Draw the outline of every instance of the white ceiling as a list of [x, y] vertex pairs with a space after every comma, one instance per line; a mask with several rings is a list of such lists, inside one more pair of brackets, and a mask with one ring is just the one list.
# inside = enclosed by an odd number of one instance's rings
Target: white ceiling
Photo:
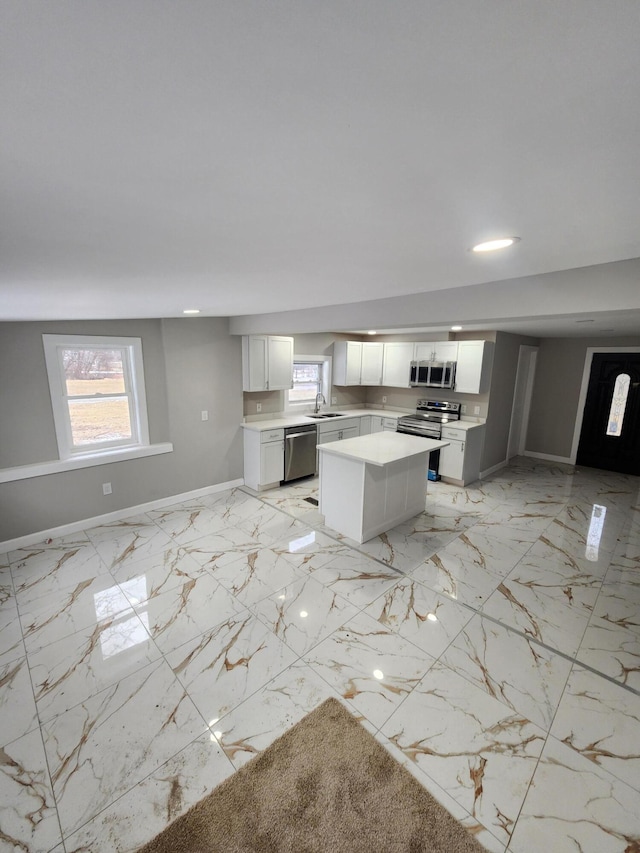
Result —
[[[199, 307], [204, 315], [240, 316], [401, 297], [500, 282], [640, 257], [640, 4], [635, 0], [325, 0], [321, 2], [225, 0], [2, 0], [0, 56], [3, 135], [0, 282], [0, 320], [181, 316], [183, 308]], [[493, 326], [525, 332], [537, 322], [543, 333], [575, 334], [576, 320], [559, 310], [548, 287], [539, 309], [497, 320]], [[584, 324], [584, 335], [610, 327], [618, 334], [640, 333], [640, 280], [636, 292], [606, 318], [589, 306], [594, 324]], [[477, 241], [506, 234], [521, 236], [521, 243], [501, 254], [476, 256], [466, 250]], [[603, 280], [599, 311], [611, 310], [610, 292]], [[428, 318], [413, 315], [404, 324], [429, 328]]]

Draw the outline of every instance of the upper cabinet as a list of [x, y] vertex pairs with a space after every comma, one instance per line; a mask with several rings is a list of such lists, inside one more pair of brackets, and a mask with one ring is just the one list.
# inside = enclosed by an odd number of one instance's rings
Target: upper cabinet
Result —
[[243, 387], [243, 391], [267, 391], [291, 389], [293, 384], [293, 361], [294, 341], [293, 337], [258, 335], [251, 335], [242, 337]]
[[460, 393], [469, 393], [474, 394], [483, 393], [489, 390], [494, 350], [493, 342], [479, 340], [481, 341], [458, 341], [458, 352], [455, 381], [455, 392]]
[[336, 341], [334, 345], [333, 358], [333, 385], [362, 385], [373, 386], [382, 384], [383, 354], [383, 344], [376, 342]]
[[346, 386], [353, 385], [396, 387], [410, 388], [410, 364], [412, 360], [419, 361], [456, 362], [455, 389], [450, 389], [463, 394], [479, 394], [489, 390], [494, 346], [492, 341], [473, 341], [387, 342], [338, 341], [334, 343], [333, 372], [333, 384]]
[[362, 342], [348, 341], [335, 341], [333, 347], [333, 384], [338, 385], [359, 385], [361, 372], [362, 360]]
[[384, 348], [383, 343], [375, 342], [364, 342], [362, 345], [362, 356], [360, 382], [361, 385], [375, 386], [383, 384], [382, 380], [383, 374], [383, 358]]
[[432, 341], [428, 342], [417, 342], [413, 344], [414, 348], [413, 360], [418, 361], [453, 362], [457, 361], [459, 345], [457, 341]]
[[384, 351], [382, 385], [386, 387], [409, 387], [410, 371], [410, 364], [414, 356], [414, 343], [410, 342], [384, 342]]

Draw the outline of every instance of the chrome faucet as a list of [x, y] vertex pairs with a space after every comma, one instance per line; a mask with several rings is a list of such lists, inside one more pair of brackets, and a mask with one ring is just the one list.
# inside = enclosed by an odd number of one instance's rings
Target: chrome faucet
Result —
[[314, 413], [317, 414], [319, 413], [321, 405], [327, 403], [323, 394], [319, 392], [316, 396]]

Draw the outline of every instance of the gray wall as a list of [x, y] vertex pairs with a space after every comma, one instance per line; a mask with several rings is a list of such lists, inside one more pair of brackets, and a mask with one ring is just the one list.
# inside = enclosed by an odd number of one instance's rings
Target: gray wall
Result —
[[539, 343], [538, 339], [499, 332], [495, 336], [494, 358], [491, 379], [490, 395], [488, 395], [484, 446], [481, 461], [481, 471], [486, 471], [507, 460], [509, 434], [520, 346], [535, 346]]
[[526, 446], [527, 451], [568, 458], [571, 451], [587, 348], [596, 347], [613, 350], [617, 347], [635, 346], [640, 347], [640, 336], [615, 338], [585, 338], [573, 339], [547, 338], [540, 341]]
[[[228, 335], [228, 320], [216, 318], [183, 319], [99, 322], [27, 323], [0, 324], [0, 444], [3, 468], [57, 459], [57, 449], [41, 337], [43, 333], [126, 335], [142, 338], [151, 442], [172, 441], [175, 452], [0, 484], [0, 542], [13, 538], [242, 477], [242, 391], [240, 337]], [[102, 482], [112, 482], [113, 495], [102, 496]], [[209, 411], [209, 421], [201, 421], [201, 410]]]
[[164, 354], [160, 321], [154, 320], [116, 321], [0, 323], [0, 390], [2, 402], [0, 409], [0, 469], [58, 459], [58, 453], [42, 339], [42, 334], [105, 335], [139, 337], [142, 341], [150, 436], [151, 443], [169, 440]]

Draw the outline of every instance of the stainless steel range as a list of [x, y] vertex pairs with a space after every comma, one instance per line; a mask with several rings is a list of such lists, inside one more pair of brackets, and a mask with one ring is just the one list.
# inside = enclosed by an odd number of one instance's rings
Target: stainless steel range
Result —
[[398, 419], [397, 432], [416, 435], [440, 440], [443, 425], [460, 419], [460, 403], [444, 401], [419, 400], [415, 414], [402, 417]]

